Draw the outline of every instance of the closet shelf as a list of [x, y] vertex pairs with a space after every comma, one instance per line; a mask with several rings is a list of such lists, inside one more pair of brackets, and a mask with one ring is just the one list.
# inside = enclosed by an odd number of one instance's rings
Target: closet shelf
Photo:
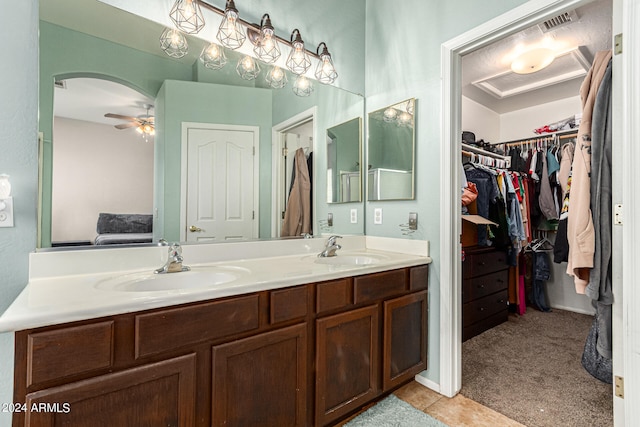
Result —
[[578, 130], [577, 128], [572, 128], [574, 129], [563, 130], [555, 132], [536, 135], [530, 137], [522, 138], [498, 143], [495, 145], [500, 145], [505, 144], [508, 146], [511, 144], [515, 145], [528, 143], [539, 140], [550, 139], [554, 139], [559, 140], [569, 138], [573, 138], [577, 136]]
[[510, 157], [491, 152], [483, 149], [479, 148], [463, 143], [461, 143], [462, 148], [463, 152], [470, 152], [472, 153], [494, 158], [502, 160], [510, 160]]

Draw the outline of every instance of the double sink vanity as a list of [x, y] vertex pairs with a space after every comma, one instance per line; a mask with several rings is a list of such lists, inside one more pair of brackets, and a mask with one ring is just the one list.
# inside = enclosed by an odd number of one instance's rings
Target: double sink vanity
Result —
[[[167, 264], [168, 247], [136, 247], [98, 250], [41, 252], [30, 255], [30, 283], [0, 319], [0, 331], [16, 331], [14, 402], [25, 405], [13, 417], [13, 425], [170, 426], [204, 425], [329, 426], [414, 377], [427, 366], [428, 243], [424, 241], [345, 235], [335, 256], [317, 257], [325, 248], [325, 238], [280, 240], [182, 246], [181, 262], [190, 270], [158, 275], [153, 271]], [[49, 411], [30, 411], [34, 407], [48, 407]]]

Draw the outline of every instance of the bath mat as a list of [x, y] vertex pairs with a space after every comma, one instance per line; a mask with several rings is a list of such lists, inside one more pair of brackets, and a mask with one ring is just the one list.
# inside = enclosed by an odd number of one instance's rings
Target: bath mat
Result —
[[387, 397], [355, 418], [344, 425], [344, 427], [447, 427], [447, 425], [435, 419], [396, 397], [392, 394]]

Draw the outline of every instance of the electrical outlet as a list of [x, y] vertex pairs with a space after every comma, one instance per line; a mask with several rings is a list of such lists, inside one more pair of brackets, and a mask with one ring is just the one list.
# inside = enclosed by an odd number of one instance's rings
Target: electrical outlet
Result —
[[382, 218], [382, 208], [375, 208], [374, 211], [374, 224], [381, 225], [383, 221]]
[[351, 209], [350, 212], [350, 221], [352, 224], [356, 224], [358, 222], [357, 217], [357, 209]]
[[0, 200], [0, 227], [14, 227], [13, 206], [13, 197], [8, 197], [8, 198]]
[[410, 212], [409, 216], [409, 220], [408, 224], [409, 226], [409, 230], [417, 230], [417, 226], [418, 222], [417, 217], [417, 213], [415, 212]]

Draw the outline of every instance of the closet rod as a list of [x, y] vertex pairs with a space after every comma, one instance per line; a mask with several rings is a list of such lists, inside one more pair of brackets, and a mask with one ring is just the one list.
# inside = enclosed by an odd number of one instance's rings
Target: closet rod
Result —
[[510, 160], [510, 156], [506, 156], [495, 153], [488, 151], [463, 143], [460, 144], [463, 149], [463, 153], [467, 154], [472, 153], [494, 158], [502, 160]]
[[560, 139], [573, 138], [577, 136], [578, 130], [576, 129], [572, 129], [570, 130], [560, 131], [553, 133], [535, 136], [497, 143], [496, 145], [509, 144], [513, 144], [515, 145], [519, 143], [523, 145], [530, 142], [547, 138], [555, 138]]

